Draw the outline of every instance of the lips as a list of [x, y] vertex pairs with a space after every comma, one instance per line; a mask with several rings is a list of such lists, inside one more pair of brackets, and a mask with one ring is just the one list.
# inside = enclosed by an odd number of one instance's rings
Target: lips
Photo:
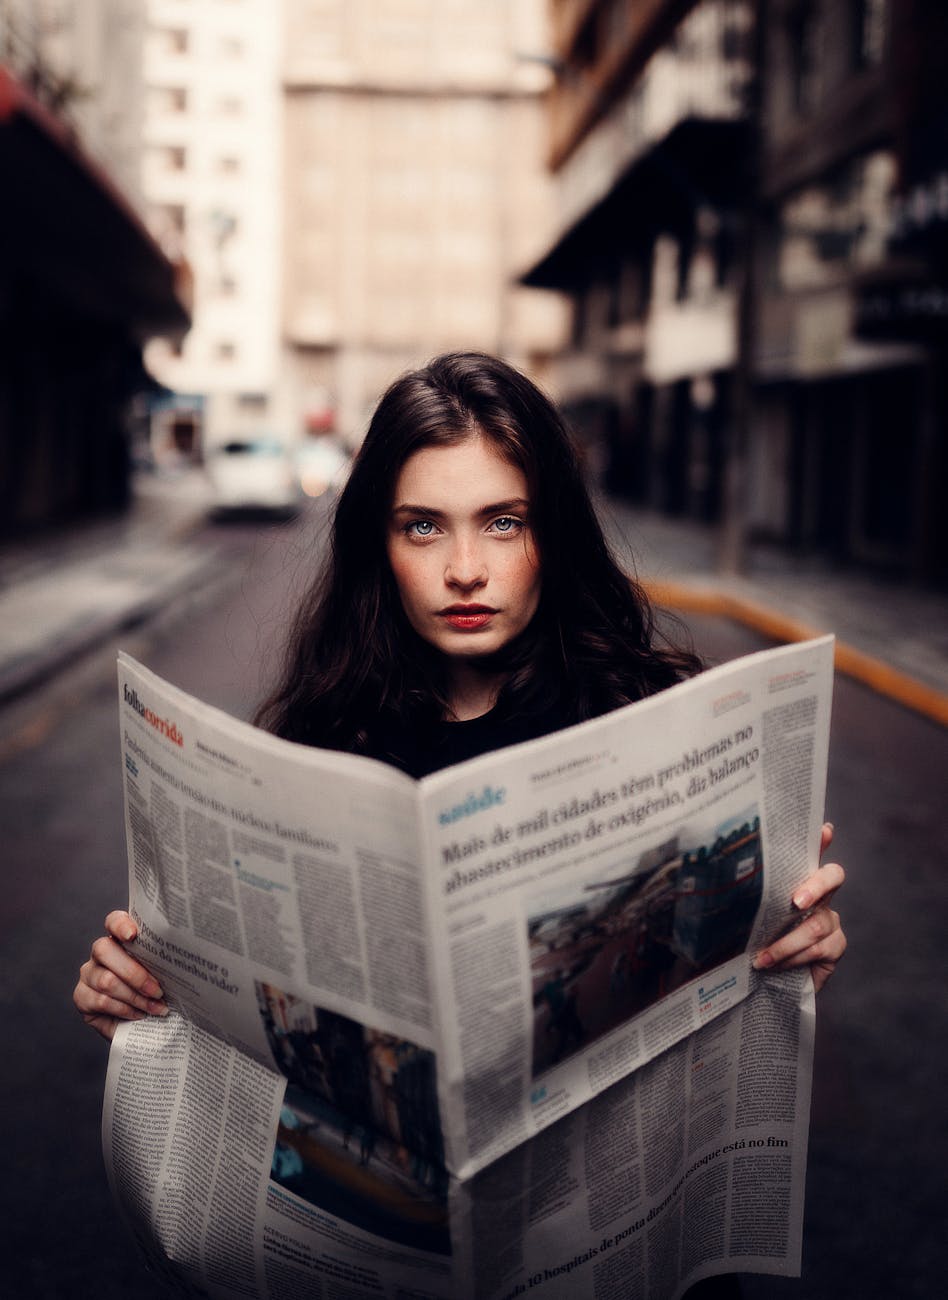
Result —
[[482, 605], [474, 604], [470, 605], [453, 605], [439, 611], [439, 616], [453, 629], [464, 632], [471, 631], [476, 631], [486, 626], [497, 612], [494, 608]]

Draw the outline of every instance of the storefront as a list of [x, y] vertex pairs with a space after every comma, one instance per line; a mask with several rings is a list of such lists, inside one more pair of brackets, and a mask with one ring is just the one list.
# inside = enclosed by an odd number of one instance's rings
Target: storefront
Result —
[[129, 403], [145, 382], [140, 353], [145, 340], [157, 334], [180, 339], [190, 324], [175, 270], [105, 173], [81, 151], [66, 126], [4, 68], [0, 66], [0, 180], [5, 198], [0, 209], [0, 464], [0, 528], [10, 535], [121, 507], [128, 495], [129, 449], [127, 418]]

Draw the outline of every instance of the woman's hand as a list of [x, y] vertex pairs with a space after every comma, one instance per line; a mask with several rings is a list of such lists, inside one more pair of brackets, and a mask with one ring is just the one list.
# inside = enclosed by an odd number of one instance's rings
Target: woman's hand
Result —
[[168, 1010], [159, 984], [143, 965], [125, 951], [121, 944], [136, 938], [137, 928], [131, 916], [125, 911], [113, 911], [105, 919], [106, 934], [93, 942], [90, 958], [80, 969], [80, 977], [73, 994], [74, 1002], [85, 1022], [110, 1041], [120, 1020], [140, 1020], [147, 1015], [165, 1016]]
[[[793, 905], [806, 916], [795, 928], [756, 955], [753, 964], [757, 970], [784, 970], [805, 965], [811, 966], [815, 991], [819, 992], [833, 973], [846, 948], [847, 944], [838, 913], [828, 905], [846, 877], [843, 869], [839, 864], [831, 863], [822, 866], [805, 880], [793, 894]], [[827, 823], [822, 826], [820, 855], [829, 847], [833, 836], [833, 824]]]

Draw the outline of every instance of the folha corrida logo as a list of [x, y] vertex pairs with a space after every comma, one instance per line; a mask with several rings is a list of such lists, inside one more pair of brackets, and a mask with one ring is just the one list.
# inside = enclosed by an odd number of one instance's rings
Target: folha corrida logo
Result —
[[123, 695], [125, 702], [149, 724], [169, 740], [182, 748], [185, 739], [175, 723], [160, 717], [142, 703], [136, 690], [128, 687], [127, 683], [123, 683]]

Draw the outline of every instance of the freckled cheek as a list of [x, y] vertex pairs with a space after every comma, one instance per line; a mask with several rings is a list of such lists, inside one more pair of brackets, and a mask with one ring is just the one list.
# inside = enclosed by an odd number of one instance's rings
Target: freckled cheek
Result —
[[403, 606], [407, 612], [417, 609], [427, 610], [436, 598], [436, 575], [432, 569], [431, 560], [423, 553], [419, 551], [405, 557], [390, 547], [389, 554], [389, 563]]
[[529, 549], [518, 550], [517, 554], [510, 557], [505, 574], [505, 584], [511, 597], [516, 598], [519, 603], [529, 603], [535, 608], [539, 598], [540, 586], [540, 564], [533, 547]]

